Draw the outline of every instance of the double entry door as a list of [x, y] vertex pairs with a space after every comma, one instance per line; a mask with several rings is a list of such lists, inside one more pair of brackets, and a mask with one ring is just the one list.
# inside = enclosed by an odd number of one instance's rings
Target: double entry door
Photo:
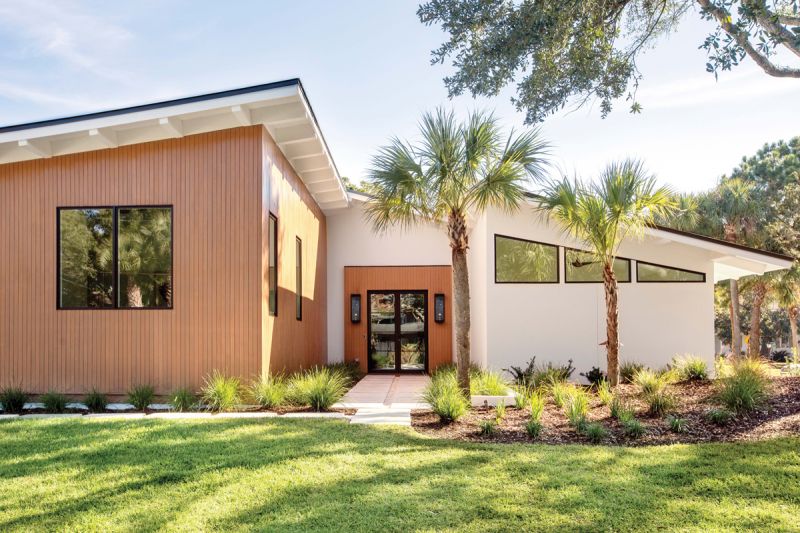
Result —
[[368, 291], [369, 309], [369, 325], [368, 340], [369, 372], [424, 372], [427, 368], [427, 291], [387, 291]]

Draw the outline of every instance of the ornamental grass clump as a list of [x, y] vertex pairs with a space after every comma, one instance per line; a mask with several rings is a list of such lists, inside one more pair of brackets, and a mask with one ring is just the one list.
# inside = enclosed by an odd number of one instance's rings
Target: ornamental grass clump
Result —
[[64, 395], [53, 391], [49, 391], [40, 397], [40, 402], [44, 404], [45, 411], [49, 413], [63, 413], [66, 411], [66, 407], [68, 400]]
[[440, 419], [444, 423], [449, 423], [457, 420], [463, 416], [467, 411], [469, 407], [469, 401], [464, 395], [459, 387], [455, 373], [443, 372], [432, 374], [431, 381], [423, 393], [423, 400], [430, 405], [433, 411]]
[[627, 437], [635, 439], [642, 437], [646, 433], [646, 429], [644, 425], [636, 418], [630, 417], [622, 422], [623, 432]]
[[188, 388], [183, 387], [174, 391], [170, 398], [170, 403], [174, 411], [181, 412], [191, 411], [196, 405], [197, 401], [195, 394]]
[[543, 425], [541, 421], [541, 418], [544, 411], [545, 401], [541, 394], [533, 394], [530, 398], [529, 402], [531, 411], [529, 419], [526, 423], [525, 429], [528, 435], [532, 438], [538, 438], [543, 430]]
[[495, 411], [495, 419], [498, 424], [505, 418], [506, 414], [506, 407], [504, 402], [500, 401], [496, 406]]
[[92, 413], [104, 412], [108, 403], [108, 399], [106, 395], [100, 392], [94, 387], [86, 396], [83, 402]]
[[697, 356], [688, 355], [678, 356], [672, 359], [671, 367], [675, 373], [678, 381], [704, 381], [708, 379], [709, 375], [708, 365], [703, 359]]
[[144, 411], [152, 403], [155, 396], [155, 391], [154, 387], [150, 385], [142, 384], [133, 387], [128, 393], [128, 403], [132, 404], [137, 410]]
[[317, 411], [325, 411], [329, 409], [344, 396], [347, 391], [349, 381], [347, 376], [341, 372], [333, 371], [326, 367], [316, 367], [295, 375], [289, 380], [288, 395], [292, 402], [307, 405]]
[[768, 396], [769, 380], [766, 368], [759, 360], [745, 359], [733, 363], [723, 370], [723, 375], [718, 381], [716, 399], [729, 410], [735, 412], [746, 412], [751, 411], [765, 402]]
[[576, 429], [581, 430], [586, 424], [586, 418], [588, 411], [589, 397], [585, 390], [574, 386], [571, 392], [565, 399], [564, 406], [564, 412], [568, 419], [570, 424]]
[[688, 424], [686, 419], [681, 417], [672, 415], [667, 418], [667, 422], [669, 427], [672, 432], [677, 433], [685, 433], [687, 429]]
[[202, 401], [209, 410], [217, 412], [224, 412], [234, 410], [236, 406], [241, 404], [242, 387], [239, 379], [235, 377], [228, 377], [215, 369], [210, 376], [206, 377], [204, 385], [201, 390], [201, 397]]
[[621, 363], [620, 368], [620, 378], [622, 383], [633, 383], [634, 376], [640, 371], [645, 369], [644, 365], [640, 363], [630, 361], [626, 361]]
[[586, 437], [589, 441], [596, 444], [601, 442], [609, 436], [609, 432], [604, 426], [597, 422], [593, 422], [584, 425], [582, 432]]
[[601, 405], [608, 406], [611, 404], [613, 397], [613, 393], [608, 382], [604, 379], [597, 384], [597, 392]]
[[494, 418], [489, 420], [482, 420], [478, 422], [479, 434], [485, 436], [493, 436], [496, 432], [497, 421]]
[[[286, 379], [280, 375], [265, 374], [251, 384], [250, 392], [254, 400], [261, 406], [265, 408], [275, 408], [280, 406], [285, 403], [288, 391], [288, 385]], [[347, 381], [351, 380], [348, 374], [339, 372]], [[335, 373], [336, 369], [331, 370]]]
[[470, 391], [472, 395], [504, 396], [508, 394], [509, 389], [509, 385], [499, 372], [485, 370], [471, 371], [470, 384]]
[[2, 405], [4, 412], [14, 414], [19, 414], [23, 412], [25, 403], [27, 403], [29, 399], [29, 395], [20, 388], [16, 387], [8, 387], [0, 390], [0, 403]]
[[554, 404], [559, 408], [563, 408], [566, 400], [572, 393], [575, 387], [573, 385], [563, 382], [556, 382], [551, 385], [550, 390]]

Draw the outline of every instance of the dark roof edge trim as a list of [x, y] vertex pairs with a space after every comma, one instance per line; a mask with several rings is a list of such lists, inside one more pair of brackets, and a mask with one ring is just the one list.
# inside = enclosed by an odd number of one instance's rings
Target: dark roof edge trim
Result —
[[[790, 261], [794, 261], [794, 257], [783, 254], [759, 249], [740, 244], [719, 239], [696, 233], [676, 229], [661, 225], [654, 225], [654, 229], [703, 241], [749, 252], [759, 254], [778, 259]], [[535, 200], [541, 199], [543, 196], [530, 192], [524, 194], [529, 198]]]
[[257, 92], [296, 85], [303, 89], [299, 78], [291, 79], [205, 94], [122, 108], [84, 114], [0, 127], [0, 133], [10, 132], [44, 127], [126, 114], [204, 101]]

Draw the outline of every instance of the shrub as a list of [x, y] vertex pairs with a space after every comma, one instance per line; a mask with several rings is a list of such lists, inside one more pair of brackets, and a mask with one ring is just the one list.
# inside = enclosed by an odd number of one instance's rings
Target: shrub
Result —
[[190, 411], [196, 404], [196, 396], [190, 389], [183, 387], [174, 391], [171, 397], [170, 402], [174, 410], [180, 412]]
[[585, 425], [588, 412], [588, 396], [584, 389], [574, 388], [571, 394], [565, 399], [564, 412], [572, 426], [579, 429]]
[[640, 438], [646, 433], [646, 429], [644, 425], [636, 418], [630, 417], [622, 422], [623, 431], [625, 435], [631, 438]]
[[154, 386], [148, 385], [137, 385], [128, 392], [128, 403], [132, 404], [137, 410], [145, 410], [152, 402], [155, 396]]
[[19, 414], [23, 412], [25, 403], [29, 401], [29, 396], [21, 388], [15, 387], [7, 387], [7, 388], [0, 390], [0, 403], [6, 413], [10, 413]]
[[668, 417], [667, 420], [670, 430], [676, 433], [684, 433], [687, 428], [687, 423], [686, 419], [674, 415]]
[[731, 419], [733, 417], [733, 413], [725, 409], [710, 409], [706, 414], [707, 419], [711, 422], [716, 425], [722, 426], [727, 424]]
[[507, 394], [509, 388], [508, 384], [499, 372], [483, 370], [471, 373], [470, 380], [470, 392], [474, 395], [482, 395], [501, 396]]
[[536, 389], [554, 383], [567, 381], [575, 370], [570, 359], [566, 365], [553, 365], [552, 363], [542, 366], [536, 365], [536, 358], [534, 355], [530, 360], [525, 368], [513, 366], [504, 370], [509, 373], [516, 384]]
[[609, 383], [604, 379], [598, 383], [597, 388], [598, 397], [601, 404], [607, 406], [611, 404], [613, 396]]
[[64, 413], [66, 410], [66, 404], [68, 403], [68, 399], [62, 394], [53, 391], [49, 391], [40, 397], [40, 401], [44, 404], [46, 413]]
[[506, 414], [506, 408], [505, 403], [502, 401], [496, 405], [495, 412], [495, 418], [498, 424], [505, 418]]
[[633, 383], [639, 387], [644, 395], [663, 390], [666, 386], [666, 380], [659, 374], [649, 369], [641, 369], [633, 375]]
[[304, 405], [308, 405], [317, 411], [327, 410], [344, 396], [347, 391], [347, 378], [339, 372], [332, 371], [325, 367], [315, 367], [307, 371], [293, 376], [289, 381], [288, 395], [296, 402]]
[[[250, 388], [250, 392], [254, 400], [263, 407], [268, 408], [274, 408], [283, 404], [286, 400], [288, 389], [287, 383], [283, 376], [277, 375], [265, 374], [253, 382]], [[346, 380], [350, 379], [347, 374], [339, 373]], [[333, 370], [334, 374], [340, 371]]]
[[87, 395], [84, 400], [84, 403], [90, 411], [95, 412], [101, 412], [105, 410], [108, 403], [108, 400], [106, 396], [98, 391], [96, 388], [93, 388]]
[[478, 422], [479, 430], [479, 434], [486, 436], [490, 436], [494, 435], [496, 431], [496, 426], [497, 424], [496, 420], [482, 420]]
[[793, 354], [791, 350], [783, 349], [779, 349], [771, 352], [770, 357], [771, 361], [788, 363], [793, 361]]
[[677, 403], [675, 397], [665, 389], [662, 389], [644, 394], [643, 399], [648, 405], [648, 412], [653, 415], [662, 415], [674, 409]]
[[745, 359], [731, 364], [724, 376], [718, 380], [718, 389], [716, 397], [727, 409], [736, 412], [742, 412], [751, 411], [766, 400], [768, 391], [769, 380], [766, 369], [760, 361]]
[[560, 408], [564, 407], [566, 399], [571, 394], [574, 389], [574, 386], [563, 382], [556, 382], [550, 387], [550, 391], [555, 405]]
[[622, 383], [633, 383], [633, 379], [636, 374], [640, 371], [645, 369], [645, 365], [635, 362], [622, 362], [620, 366], [620, 378]]
[[679, 381], [694, 381], [707, 380], [709, 376], [708, 371], [708, 366], [704, 360], [697, 356], [687, 355], [673, 358], [671, 366], [675, 373]]
[[466, 413], [469, 407], [469, 402], [460, 389], [455, 374], [440, 373], [432, 376], [430, 384], [426, 388], [423, 394], [423, 400], [430, 405], [434, 413], [437, 414], [442, 422], [447, 423], [457, 420]]
[[543, 427], [542, 423], [538, 420], [532, 418], [527, 421], [525, 428], [528, 435], [532, 438], [538, 438], [541, 434]]
[[201, 390], [201, 399], [208, 409], [217, 412], [228, 411], [232, 410], [241, 403], [241, 396], [242, 388], [239, 379], [234, 377], [228, 377], [215, 369], [211, 375], [205, 378], [204, 385]]
[[598, 423], [594, 422], [595, 423], [589, 423], [584, 425], [583, 429], [583, 433], [591, 443], [598, 443], [608, 437], [609, 433], [607, 429], [602, 425]]
[[530, 416], [531, 420], [539, 421], [544, 411], [545, 401], [541, 394], [533, 394], [530, 398], [529, 403], [531, 412]]
[[596, 387], [601, 382], [606, 381], [606, 375], [600, 368], [596, 367], [592, 367], [592, 369], [585, 373], [579, 374], [584, 377], [588, 380], [589, 384]]
[[347, 386], [350, 387], [363, 377], [360, 366], [358, 362], [350, 361], [352, 362], [345, 362], [333, 363], [326, 365], [326, 368], [334, 372], [339, 373], [347, 379]]

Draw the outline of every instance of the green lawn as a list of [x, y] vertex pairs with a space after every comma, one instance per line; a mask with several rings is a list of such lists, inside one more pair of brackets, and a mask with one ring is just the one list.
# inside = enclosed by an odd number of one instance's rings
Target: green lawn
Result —
[[352, 426], [332, 420], [230, 420], [138, 421], [57, 420], [0, 422], [0, 530], [263, 530], [288, 531], [329, 530], [422, 530], [517, 531], [524, 529], [553, 530], [617, 530], [673, 528], [701, 530], [738, 529], [787, 530], [800, 527], [800, 439], [785, 439], [753, 444], [686, 445], [632, 449], [604, 447], [465, 444], [421, 438], [410, 430]]

